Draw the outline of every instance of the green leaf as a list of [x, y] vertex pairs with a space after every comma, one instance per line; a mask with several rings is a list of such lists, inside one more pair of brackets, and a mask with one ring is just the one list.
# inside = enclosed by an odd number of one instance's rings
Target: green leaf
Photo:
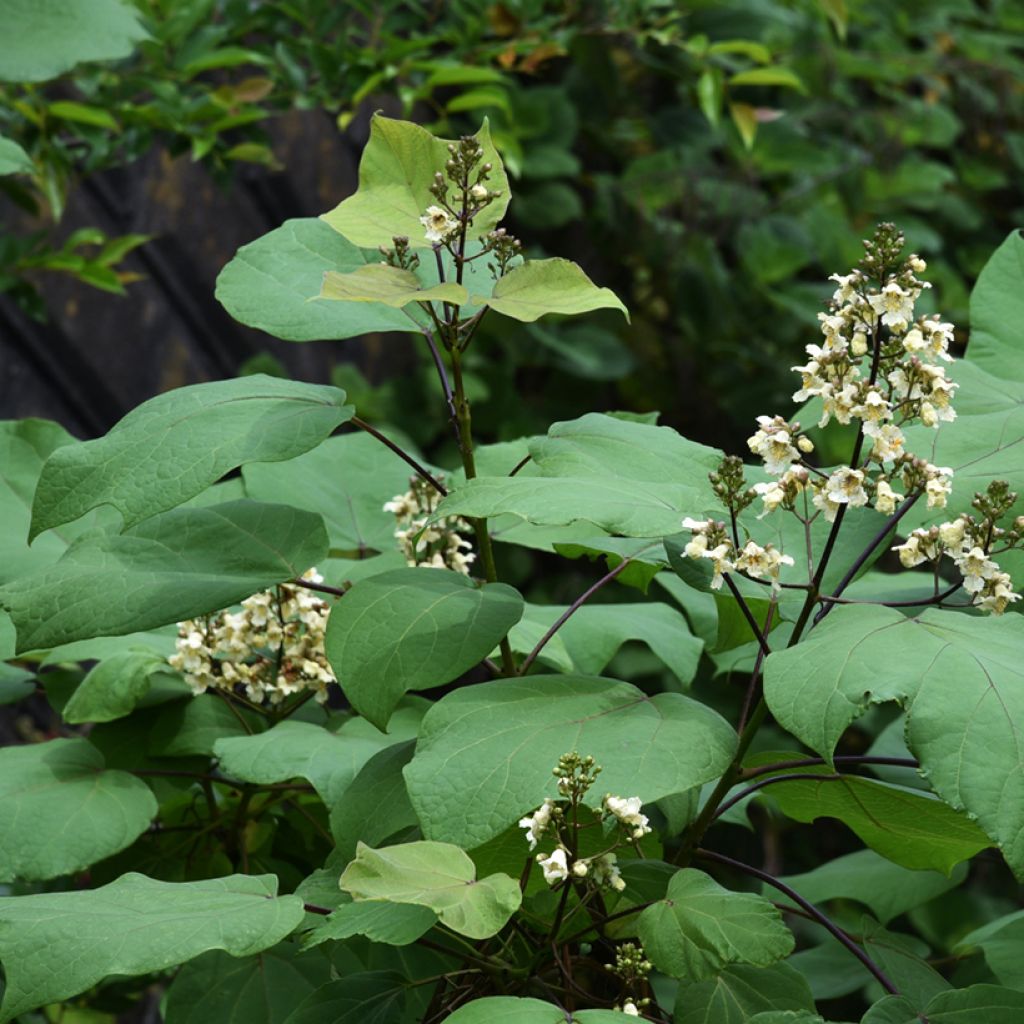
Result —
[[863, 842], [884, 857], [914, 871], [934, 871], [948, 875], [956, 865], [991, 845], [991, 841], [971, 819], [939, 800], [916, 791], [853, 775], [831, 776], [818, 781], [803, 779], [774, 784], [766, 791], [786, 815], [800, 822], [812, 822], [821, 817], [836, 817], [854, 831]]
[[63, 709], [62, 715], [66, 722], [74, 724], [111, 721], [128, 715], [149, 692], [153, 673], [170, 672], [166, 658], [157, 652], [144, 649], [130, 649], [118, 653], [102, 661], [91, 669]]
[[749, 104], [736, 102], [729, 102], [730, 116], [739, 133], [745, 148], [748, 150], [752, 149], [756, 136], [758, 124], [756, 109]]
[[282, 944], [251, 957], [240, 959], [220, 951], [211, 951], [186, 964], [175, 976], [167, 992], [163, 1012], [163, 1024], [209, 1024], [213, 1021], [244, 1021], [248, 1024], [281, 1024], [297, 1004], [331, 979], [331, 962], [322, 955], [300, 953], [296, 945]]
[[144, 630], [223, 609], [260, 590], [303, 574], [327, 553], [327, 537], [320, 517], [286, 506], [240, 501], [204, 508], [180, 508], [153, 518], [120, 535], [93, 534], [76, 541], [55, 565], [0, 587], [0, 604], [8, 610], [18, 631], [18, 652], [52, 647], [69, 641]]
[[305, 778], [314, 786], [329, 809], [348, 787], [366, 762], [383, 748], [394, 744], [398, 739], [372, 730], [373, 735], [362, 735], [346, 727], [356, 722], [345, 723], [335, 732], [307, 722], [285, 721], [260, 734], [225, 738], [216, 742], [214, 749], [221, 772], [232, 778], [263, 785], [284, 782], [297, 778]]
[[767, 967], [756, 967], [745, 964], [737, 964], [727, 967], [708, 979], [679, 987], [674, 1018], [676, 1024], [746, 1024], [752, 1015], [771, 1010], [787, 1011], [814, 1010], [814, 1002], [809, 986], [801, 974], [786, 963], [777, 963]]
[[672, 977], [692, 981], [700, 981], [710, 977], [729, 964], [744, 963], [765, 967], [793, 952], [795, 941], [777, 909], [764, 897], [748, 893], [737, 893], [724, 888], [703, 872], [687, 868], [676, 873], [669, 884], [666, 898], [643, 911], [638, 921], [638, 931], [648, 957], [657, 968]]
[[327, 439], [311, 451], [284, 462], [247, 464], [242, 470], [246, 494], [255, 500], [272, 501], [284, 495], [301, 508], [322, 515], [333, 551], [391, 550], [395, 545], [396, 520], [392, 513], [383, 510], [384, 503], [408, 489], [410, 470], [406, 464], [372, 436], [360, 432]]
[[1017, 724], [1024, 713], [1024, 694], [1020, 687], [1020, 652], [1024, 647], [1024, 618], [1016, 614], [985, 618], [935, 610], [908, 619], [894, 609], [853, 605], [836, 608], [799, 647], [771, 654], [765, 661], [765, 699], [780, 724], [828, 760], [842, 731], [873, 703], [896, 700], [908, 709], [907, 739], [933, 789], [954, 809], [965, 809], [1000, 847], [1014, 872], [1024, 876], [1024, 752], [1018, 743]]
[[248, 956], [275, 945], [301, 923], [304, 913], [301, 900], [294, 896], [277, 896], [277, 879], [272, 876], [235, 876], [188, 883], [165, 883], [131, 872], [96, 890], [48, 893], [0, 899], [0, 952], [5, 968], [7, 984], [0, 1010], [0, 1022], [7, 1022], [27, 1010], [79, 994], [109, 975], [131, 976], [166, 970], [212, 949], [221, 949], [235, 957]]
[[468, 300], [468, 293], [462, 285], [452, 282], [425, 287], [413, 272], [379, 263], [374, 263], [344, 274], [331, 270], [325, 273], [319, 299], [367, 303], [381, 303], [392, 308], [399, 309], [410, 303], [436, 301], [464, 305]]
[[497, 835], [557, 790], [551, 772], [561, 755], [572, 750], [593, 756], [602, 767], [601, 792], [592, 791], [589, 800], [596, 805], [606, 791], [651, 802], [720, 777], [735, 750], [736, 734], [714, 711], [681, 695], [666, 693], [649, 698], [632, 685], [606, 679], [540, 675], [464, 687], [444, 697], [425, 715], [415, 756], [405, 771], [409, 794], [427, 837], [474, 848]]
[[888, 931], [866, 915], [862, 918], [860, 930], [865, 951], [892, 981], [902, 995], [910, 1001], [920, 1011], [934, 996], [951, 988], [950, 984], [922, 958], [927, 952], [918, 939]]
[[[994, 985], [980, 984], [964, 988], [941, 992], [929, 1001], [923, 1011], [930, 1024], [1018, 1024], [1024, 1012], [1024, 994]], [[862, 1024], [920, 1024], [920, 1017], [912, 1002], [901, 996], [888, 996], [872, 1006], [862, 1019]]]
[[961, 956], [980, 948], [988, 965], [1001, 984], [1019, 991], [1024, 991], [1024, 962], [1020, 955], [1021, 945], [1024, 940], [1024, 911], [1018, 911], [999, 918], [970, 932], [956, 944], [954, 951]]
[[[552, 640], [559, 641], [560, 652], [565, 652], [560, 670], [585, 675], [597, 675], [604, 669], [625, 642], [641, 641], [670, 668], [682, 685], [688, 684], [694, 677], [704, 644], [691, 634], [684, 618], [680, 612], [663, 603], [647, 602], [642, 604], [584, 605], [567, 620]], [[566, 609], [527, 604], [523, 620], [513, 628], [510, 636], [514, 649], [529, 652], [543, 633]], [[524, 626], [540, 632], [531, 644], [514, 642]]]
[[391, 1024], [405, 1019], [404, 1009], [407, 979], [395, 971], [372, 971], [349, 975], [323, 986], [300, 1003], [286, 1020], [285, 1024]]
[[[408, 236], [413, 247], [426, 247], [425, 230], [420, 220], [428, 206], [435, 205], [437, 201], [430, 191], [435, 172], [442, 171], [449, 157], [447, 140], [436, 138], [423, 128], [410, 122], [394, 120], [375, 114], [371, 121], [370, 137], [360, 162], [358, 191], [321, 218], [353, 244], [366, 247], [390, 246], [395, 236]], [[471, 229], [474, 237], [485, 234], [499, 223], [509, 203], [509, 185], [500, 157], [491, 142], [486, 120], [475, 136], [483, 148], [483, 162], [491, 162], [493, 169], [486, 182], [488, 188], [500, 192], [500, 196], [481, 211], [474, 219]]]
[[628, 310], [610, 289], [597, 287], [577, 264], [561, 258], [530, 260], [510, 271], [498, 280], [490, 297], [473, 295], [473, 304], [485, 305], [504, 315], [523, 322], [532, 322], [547, 314], [577, 315], [603, 308], [617, 309], [629, 320]]
[[521, 904], [521, 893], [517, 881], [504, 873], [476, 880], [476, 868], [469, 856], [459, 847], [444, 843], [421, 841], [375, 850], [363, 844], [358, 845], [356, 859], [348, 865], [341, 877], [340, 886], [357, 900], [380, 900], [424, 906], [435, 912], [442, 923], [458, 933], [473, 939], [483, 939], [498, 933]]
[[739, 72], [731, 76], [728, 81], [729, 86], [780, 86], [794, 89], [803, 93], [807, 92], [806, 86], [797, 74], [789, 68], [779, 66], [754, 68]]
[[44, 464], [35, 495], [30, 540], [43, 531], [73, 521], [98, 505], [111, 504], [121, 513], [126, 528], [182, 504], [243, 463], [284, 461], [311, 449], [355, 412], [344, 404], [345, 393], [335, 388], [273, 378], [261, 374], [232, 380], [194, 385], [172, 391], [147, 401], [123, 418], [103, 439], [57, 448]]
[[252, 729], [255, 713], [242, 710], [237, 715], [227, 703], [211, 692], [179, 702], [161, 711], [161, 715], [147, 738], [147, 750], [154, 755], [160, 757], [212, 756], [216, 742], [224, 737], [248, 735], [246, 721]]
[[1015, 229], [994, 253], [981, 272], [970, 297], [970, 315], [971, 333], [966, 359], [995, 378], [1024, 381], [1024, 366], [1021, 359], [1023, 347], [1016, 326], [1024, 316], [1024, 293], [1021, 286], [1024, 281], [1024, 236]]
[[326, 632], [325, 651], [354, 709], [383, 730], [400, 697], [408, 690], [433, 688], [453, 680], [486, 657], [522, 615], [523, 603], [519, 593], [501, 583], [479, 586], [462, 574], [440, 569], [408, 568], [383, 573], [355, 584], [331, 612]]
[[0, 882], [18, 879], [50, 879], [78, 871], [129, 846], [148, 826], [157, 812], [157, 803], [147, 784], [122, 771], [103, 771], [104, 760], [100, 752], [84, 739], [57, 739], [42, 743], [0, 749]]
[[404, 946], [414, 942], [428, 932], [437, 922], [438, 916], [430, 907], [416, 903], [401, 903], [382, 900], [362, 900], [343, 904], [311, 931], [304, 941], [304, 948], [312, 947], [326, 941], [346, 939], [356, 935], [363, 935], [372, 941], [394, 946]]
[[[924, 904], [959, 885], [967, 875], [966, 866], [952, 872], [950, 877], [937, 871], [910, 870], [882, 857], [871, 850], [860, 850], [832, 860], [804, 874], [783, 877], [783, 881], [812, 903], [819, 904], [834, 899], [852, 899], [866, 906], [884, 924], [906, 912]], [[777, 890], [771, 889], [772, 899], [777, 897]], [[762, 891], [768, 895], [768, 887]]]
[[47, 108], [48, 115], [55, 118], [107, 129], [115, 132], [120, 131], [120, 126], [115, 118], [106, 109], [68, 100], [59, 100], [50, 104]]
[[308, 301], [318, 295], [326, 272], [350, 272], [380, 261], [379, 251], [361, 249], [316, 218], [296, 218], [239, 249], [217, 278], [215, 296], [236, 320], [287, 341], [302, 341], [342, 339], [379, 331], [419, 331], [415, 323], [399, 310], [377, 302], [348, 305]]
[[[446, 1024], [566, 1024], [566, 1014], [556, 1005], [535, 999], [498, 996], [475, 1000], [461, 1007], [445, 1018]], [[621, 1024], [624, 1019], [621, 1012], [601, 1010], [582, 1010], [573, 1013], [571, 1019], [579, 1024]]]
[[402, 830], [418, 824], [417, 817], [409, 799], [402, 770], [413, 756], [416, 743], [412, 740], [390, 746], [373, 755], [363, 766], [353, 782], [331, 808], [330, 815], [331, 831], [336, 843], [336, 854], [343, 863], [353, 858], [359, 841], [376, 846]]
[[0, 58], [0, 80], [15, 82], [39, 82], [54, 78], [82, 62], [116, 60], [130, 56], [137, 44], [150, 36], [141, 26], [139, 12], [121, 0], [91, 0], [87, 7], [74, 0], [48, 0], [44, 4], [33, 0], [6, 0], [4, 7], [4, 32], [18, 44], [5, 47]]
[[22, 147], [16, 141], [0, 136], [0, 176], [32, 173], [34, 169], [32, 160]]

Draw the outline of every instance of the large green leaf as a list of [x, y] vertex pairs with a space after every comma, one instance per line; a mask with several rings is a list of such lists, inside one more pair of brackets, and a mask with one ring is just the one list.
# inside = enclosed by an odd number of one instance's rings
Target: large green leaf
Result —
[[610, 289], [597, 287], [578, 265], [566, 259], [552, 258], [539, 260], [530, 260], [510, 271], [497, 282], [490, 297], [474, 295], [472, 301], [476, 304], [485, 305], [504, 315], [523, 322], [533, 322], [545, 315], [553, 313], [575, 315], [603, 308], [617, 309], [629, 320], [628, 310]]
[[522, 598], [515, 590], [502, 584], [478, 585], [465, 576], [451, 571], [426, 568], [406, 568], [383, 573], [357, 583], [333, 609], [327, 627], [325, 649], [334, 671], [354, 709], [383, 730], [394, 708], [406, 690], [433, 688], [451, 681], [484, 659], [520, 618], [523, 608]]
[[30, 539], [50, 528], [75, 520], [96, 506], [111, 504], [121, 513], [126, 528], [183, 503], [244, 462], [271, 462], [289, 459], [314, 447], [354, 413], [341, 390], [257, 375], [231, 380], [190, 386], [169, 392], [143, 403], [120, 421], [103, 439], [57, 448], [44, 464], [35, 495]]
[[765, 698], [778, 722], [822, 756], [829, 759], [842, 732], [873, 703], [896, 700], [908, 708], [907, 741], [934, 790], [954, 808], [966, 810], [999, 845], [1014, 872], [1024, 876], [1024, 747], [1020, 744], [1018, 724], [1024, 712], [1020, 653], [1024, 646], [1024, 618], [1016, 614], [986, 618], [933, 610], [908, 619], [894, 609], [852, 605], [837, 608], [796, 648], [771, 654], [765, 662]]
[[[586, 675], [598, 675], [611, 660], [623, 644], [629, 641], [642, 641], [670, 668], [681, 684], [688, 684], [694, 677], [703, 647], [702, 641], [692, 635], [682, 614], [664, 603], [648, 602], [639, 604], [584, 605], [565, 622], [543, 651], [557, 641], [555, 665], [561, 670]], [[509, 635], [515, 650], [529, 652], [544, 633], [566, 609], [527, 604], [523, 619]]]
[[767, 898], [754, 894], [734, 892], [724, 888], [702, 871], [689, 868], [677, 872], [670, 881], [666, 898], [643, 910], [638, 923], [638, 931], [648, 957], [659, 970], [673, 977], [690, 981], [707, 980], [728, 964], [742, 963], [765, 967], [792, 953], [795, 942], [780, 913]]
[[737, 739], [733, 730], [716, 712], [679, 694], [663, 693], [650, 698], [631, 685], [607, 679], [540, 675], [464, 687], [444, 697], [425, 715], [415, 757], [405, 770], [409, 794], [427, 836], [473, 848], [495, 837], [557, 790], [551, 772], [561, 754], [571, 751], [592, 755], [603, 768], [599, 791], [589, 797], [596, 804], [605, 792], [642, 798], [647, 803], [718, 778], [730, 763]]
[[[475, 1000], [461, 1007], [445, 1018], [447, 1024], [566, 1024], [566, 1014], [559, 1006], [531, 998], [520, 998], [499, 996]], [[572, 1021], [581, 1024], [622, 1024], [624, 1018], [621, 1012], [591, 1009], [574, 1012], [571, 1016]]]
[[[807, 900], [816, 904], [835, 899], [852, 899], [866, 906], [884, 924], [906, 912], [924, 904], [959, 885], [967, 875], [966, 865], [955, 871], [949, 877], [938, 871], [910, 870], [882, 857], [871, 850], [860, 850], [832, 860], [804, 874], [787, 876], [783, 880]], [[766, 887], [763, 892], [777, 899], [777, 890]]]
[[408, 980], [396, 971], [370, 971], [346, 976], [321, 987], [301, 1002], [286, 1020], [285, 1024], [388, 1024], [405, 1020], [404, 1007]]
[[236, 957], [248, 956], [275, 945], [301, 923], [304, 913], [301, 899], [294, 896], [277, 896], [277, 879], [272, 876], [235, 876], [188, 883], [166, 883], [132, 873], [96, 890], [49, 893], [0, 899], [0, 955], [4, 963], [7, 985], [0, 1011], [0, 1022], [9, 1021], [24, 1011], [76, 995], [110, 975], [140, 975], [173, 967], [211, 949], [221, 949]]
[[419, 331], [417, 323], [400, 310], [380, 303], [339, 304], [309, 301], [319, 294], [325, 272], [348, 273], [381, 260], [377, 249], [361, 249], [317, 218], [290, 219], [280, 227], [242, 247], [216, 278], [216, 297], [236, 320], [288, 341], [305, 341], [342, 339], [379, 331]]
[[331, 980], [331, 962], [322, 955], [300, 953], [296, 944], [281, 944], [253, 956], [240, 959], [218, 950], [208, 952], [186, 964], [175, 976], [167, 992], [162, 1014], [164, 1024], [209, 1024], [214, 1021], [243, 1021], [247, 1024], [281, 1024], [299, 1002]]
[[[370, 136], [360, 161], [358, 191], [321, 219], [355, 245], [374, 248], [381, 245], [391, 246], [393, 237], [406, 236], [414, 247], [426, 247], [425, 230], [420, 220], [428, 206], [435, 205], [437, 201], [430, 191], [435, 172], [442, 171], [449, 157], [447, 140], [436, 138], [418, 124], [386, 118], [378, 114], [371, 119]], [[510, 196], [509, 185], [501, 160], [491, 141], [486, 120], [475, 136], [483, 147], [483, 160], [493, 167], [486, 186], [502, 194], [477, 215], [471, 229], [473, 237], [484, 234], [498, 224], [507, 208]]]
[[147, 784], [122, 771], [105, 771], [103, 755], [85, 739], [57, 739], [47, 742], [0, 749], [0, 882], [18, 879], [49, 879], [78, 871], [129, 846], [146, 829], [157, 812], [157, 803]]
[[139, 12], [123, 0], [91, 0], [87, 6], [73, 0], [6, 0], [4, 7], [4, 30], [15, 45], [5, 46], [0, 53], [0, 80], [15, 82], [38, 82], [57, 77], [82, 62], [117, 60], [130, 56], [137, 44], [150, 37], [140, 23]]
[[319, 516], [286, 506], [240, 501], [206, 508], [181, 508], [148, 520], [122, 534], [91, 534], [74, 543], [55, 565], [0, 587], [0, 604], [8, 610], [18, 631], [18, 652], [46, 648], [89, 637], [124, 634], [147, 629], [228, 607], [257, 591], [300, 575], [327, 553], [327, 535]]
[[214, 749], [221, 772], [233, 778], [259, 784], [273, 784], [301, 777], [311, 782], [327, 806], [332, 807], [369, 759], [385, 747], [415, 736], [419, 716], [418, 709], [408, 708], [391, 735], [361, 727], [365, 724], [353, 719], [334, 731], [307, 722], [285, 721], [264, 732], [255, 735], [224, 738], [216, 742]]
[[[955, 989], [938, 993], [926, 1005], [923, 1012], [930, 1024], [1018, 1024], [1024, 1014], [1024, 993], [989, 984], [980, 984], [961, 989]], [[862, 1019], [861, 1024], [920, 1024], [921, 1018], [912, 1002], [902, 996], [887, 996], [870, 1008]]]
[[415, 274], [410, 271], [378, 262], [344, 273], [329, 270], [324, 276], [319, 299], [347, 302], [378, 303], [397, 309], [416, 302], [446, 302], [461, 306], [468, 302], [468, 293], [462, 285], [454, 282], [440, 283], [425, 287]]
[[384, 503], [408, 489], [410, 468], [370, 434], [358, 432], [329, 438], [312, 450], [286, 462], [248, 464], [242, 470], [246, 494], [255, 500], [274, 501], [286, 494], [292, 504], [323, 516], [333, 550], [352, 552], [371, 550], [388, 551], [395, 548], [396, 517], [383, 509]]
[[836, 817], [853, 830], [864, 843], [885, 857], [911, 870], [950, 873], [956, 864], [969, 859], [992, 843], [982, 830], [967, 816], [954, 810], [945, 803], [920, 792], [853, 775], [824, 777], [820, 782], [808, 779], [777, 783], [762, 791], [776, 802], [785, 815], [802, 822], [812, 822], [821, 817]]
[[357, 855], [341, 875], [340, 886], [357, 900], [379, 900], [423, 906], [435, 912], [442, 923], [458, 933], [473, 939], [483, 939], [497, 934], [521, 904], [522, 895], [517, 881], [508, 875], [497, 873], [477, 881], [475, 864], [463, 850], [451, 844], [421, 841], [375, 850], [361, 843], [357, 849]]
[[1021, 358], [1024, 347], [1018, 327], [1024, 319], [1024, 238], [1019, 230], [1014, 230], [991, 257], [979, 275], [970, 299], [970, 317], [971, 333], [966, 359], [996, 378], [1024, 381], [1024, 362]]
[[809, 986], [801, 974], [786, 963], [777, 963], [767, 967], [756, 967], [745, 964], [735, 964], [725, 968], [708, 979], [679, 987], [674, 1018], [676, 1024], [746, 1024], [752, 1015], [771, 1010], [787, 1011], [814, 1010], [814, 1002]]

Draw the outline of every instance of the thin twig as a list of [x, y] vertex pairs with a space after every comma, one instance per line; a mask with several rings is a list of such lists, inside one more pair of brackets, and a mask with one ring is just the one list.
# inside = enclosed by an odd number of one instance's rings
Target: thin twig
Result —
[[289, 581], [289, 585], [296, 586], [318, 592], [325, 593], [340, 597], [345, 595], [346, 591], [344, 588], [340, 588], [321, 583], [318, 583], [297, 577]]
[[373, 436], [406, 462], [420, 477], [431, 485], [441, 496], [446, 496], [448, 491], [424, 466], [383, 434], [357, 416], [353, 416], [350, 422], [355, 426]]
[[758, 879], [779, 890], [810, 915], [827, 930], [850, 952], [864, 965], [888, 993], [895, 995], [901, 995], [899, 990], [886, 974], [853, 940], [846, 932], [832, 921], [829, 917], [781, 880], [759, 869], [713, 851], [699, 849], [695, 852], [699, 857], [729, 866]]
[[754, 638], [759, 644], [762, 654], [766, 656], [771, 653], [761, 628], [754, 617], [749, 607], [733, 581], [729, 573], [724, 573], [723, 577], [732, 594], [736, 600], [752, 632]]
[[764, 658], [770, 651], [767, 644], [767, 637], [770, 631], [774, 612], [776, 605], [776, 596], [773, 595], [767, 611], [764, 626], [758, 638], [760, 646], [755, 661], [742, 708], [737, 731], [742, 732], [749, 717], [760, 682], [761, 678]]
[[444, 363], [432, 334], [429, 330], [424, 330], [423, 334], [427, 341], [438, 375], [443, 391], [456, 441], [460, 448], [462, 444], [457, 411], [453, 393]]
[[508, 473], [508, 477], [513, 477], [532, 460], [532, 455], [528, 454], [520, 460], [512, 470]]

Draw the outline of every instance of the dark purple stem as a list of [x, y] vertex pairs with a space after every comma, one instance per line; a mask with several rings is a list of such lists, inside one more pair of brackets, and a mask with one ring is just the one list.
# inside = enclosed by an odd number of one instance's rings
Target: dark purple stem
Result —
[[431, 485], [441, 496], [446, 496], [448, 492], [444, 486], [423, 466], [410, 455], [383, 434], [357, 416], [353, 416], [351, 420], [352, 424], [377, 439], [407, 463], [420, 477]]

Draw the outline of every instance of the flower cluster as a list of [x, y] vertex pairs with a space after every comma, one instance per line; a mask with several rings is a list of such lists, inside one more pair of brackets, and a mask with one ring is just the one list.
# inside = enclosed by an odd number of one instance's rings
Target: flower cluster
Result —
[[638, 840], [652, 831], [649, 825], [649, 819], [641, 813], [642, 802], [639, 797], [622, 798], [608, 794], [604, 798], [602, 805], [606, 813], [613, 818], [628, 831], [631, 839]]
[[[425, 229], [425, 240], [433, 246], [447, 245], [469, 225], [480, 211], [501, 195], [500, 191], [491, 189], [485, 184], [494, 167], [489, 163], [483, 162], [483, 148], [474, 136], [463, 136], [458, 142], [447, 144], [448, 155], [443, 172], [437, 172], [429, 189], [437, 202], [429, 206], [419, 220]], [[453, 184], [454, 194], [448, 194]]]
[[[210, 689], [244, 693], [251, 702], [277, 704], [304, 690], [312, 690], [316, 699], [322, 702], [327, 699], [327, 685], [336, 680], [324, 653], [324, 634], [329, 610], [327, 604], [304, 588], [282, 584], [272, 590], [258, 593], [243, 601], [239, 612], [223, 611], [213, 615], [178, 623], [178, 636], [175, 653], [168, 659], [171, 666], [180, 671], [196, 696]], [[313, 568], [302, 576], [310, 582], [323, 582]]]
[[682, 522], [683, 527], [692, 531], [692, 539], [685, 545], [684, 552], [691, 559], [706, 559], [711, 562], [712, 572], [711, 589], [721, 588], [725, 573], [739, 571], [753, 578], [766, 578], [775, 592], [779, 587], [779, 575], [783, 566], [791, 566], [795, 563], [792, 557], [784, 554], [770, 543], [762, 547], [751, 539], [739, 550], [727, 533], [725, 522], [710, 520], [697, 520], [687, 517]]
[[605, 963], [605, 969], [620, 979], [626, 992], [632, 997], [624, 1001], [621, 1007], [614, 1007], [625, 1014], [637, 1017], [641, 1016], [641, 1008], [649, 1006], [652, 999], [639, 997], [635, 994], [648, 986], [647, 979], [654, 965], [647, 958], [642, 946], [633, 942], [625, 942], [615, 950], [615, 963]]
[[409, 491], [392, 499], [382, 507], [396, 516], [397, 528], [394, 535], [408, 564], [414, 566], [448, 569], [468, 575], [475, 557], [470, 541], [465, 537], [473, 532], [467, 521], [457, 516], [451, 516], [429, 523], [440, 497], [432, 485], [418, 477], [411, 477]]

